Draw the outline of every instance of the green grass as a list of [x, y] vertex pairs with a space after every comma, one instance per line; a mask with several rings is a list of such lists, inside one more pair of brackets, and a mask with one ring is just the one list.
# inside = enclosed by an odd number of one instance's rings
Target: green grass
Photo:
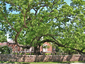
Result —
[[78, 63], [85, 62], [85, 61], [76, 61], [72, 62], [74, 61], [70, 62], [71, 61], [63, 62], [13, 62], [5, 61], [7, 62], [3, 61], [0, 61], [0, 63], [9, 63], [22, 64], [51, 64], [64, 63]]

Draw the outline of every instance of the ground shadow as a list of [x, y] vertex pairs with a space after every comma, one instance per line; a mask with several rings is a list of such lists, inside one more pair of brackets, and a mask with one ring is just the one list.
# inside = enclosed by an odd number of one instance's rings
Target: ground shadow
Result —
[[66, 61], [69, 61], [70, 63], [72, 56], [73, 55], [67, 55]]
[[43, 62], [46, 56], [44, 52], [43, 55], [36, 55], [34, 63], [35, 62]]

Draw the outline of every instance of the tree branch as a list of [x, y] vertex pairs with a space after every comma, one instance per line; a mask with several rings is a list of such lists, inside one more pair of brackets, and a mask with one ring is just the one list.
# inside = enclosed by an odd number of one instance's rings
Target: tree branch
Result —
[[23, 11], [22, 11], [20, 6], [17, 7], [15, 4], [10, 1], [11, 2], [5, 1], [6, 2], [18, 8], [22, 13], [24, 15]]
[[20, 29], [19, 33], [18, 31], [15, 37], [15, 43], [18, 44], [17, 39], [19, 35], [23, 28], [20, 28]]
[[11, 28], [17, 32], [19, 32], [14, 28], [12, 26], [8, 21], [8, 20], [2, 11], [0, 10], [5, 18], [7, 22], [11, 27]]

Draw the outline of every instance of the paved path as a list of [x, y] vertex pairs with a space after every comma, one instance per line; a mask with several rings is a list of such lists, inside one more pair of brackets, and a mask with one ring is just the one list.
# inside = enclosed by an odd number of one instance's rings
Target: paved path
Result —
[[55, 63], [58, 64], [85, 64], [85, 63]]
[[[85, 64], [85, 63], [42, 63], [45, 64]], [[0, 63], [1, 64], [25, 64], [23, 63]], [[43, 64], [41, 63], [33, 63], [36, 64]], [[33, 64], [31, 63], [24, 63], [27, 64]]]
[[[85, 63], [34, 63], [37, 64], [85, 64]], [[32, 64], [31, 62], [30, 64]]]

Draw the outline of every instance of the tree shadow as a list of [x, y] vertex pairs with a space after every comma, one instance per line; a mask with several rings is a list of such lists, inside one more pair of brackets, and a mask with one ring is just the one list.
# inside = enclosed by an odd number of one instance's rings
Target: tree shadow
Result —
[[65, 56], [63, 55], [52, 55], [52, 61], [55, 62], [62, 62]]
[[43, 62], [46, 56], [44, 52], [43, 55], [36, 55], [34, 63], [35, 62]]
[[67, 55], [66, 61], [69, 61], [70, 62], [73, 55]]
[[[5, 60], [6, 58], [3, 58], [3, 56], [6, 56], [10, 58], [10, 62], [15, 62], [16, 61], [16, 62], [21, 62], [21, 64], [30, 64], [30, 63], [22, 63], [22, 62], [30, 62], [30, 61], [33, 61], [33, 62], [49, 62], [50, 61], [50, 62], [60, 62], [63, 63], [63, 62], [66, 62], [67, 64], [70, 64], [70, 62], [72, 62], [72, 61], [83, 61], [83, 63], [85, 63], [84, 61], [85, 61], [85, 55], [45, 55], [45, 53], [43, 55], [34, 55], [32, 56], [32, 55], [27, 55], [25, 56], [25, 55], [9, 55], [9, 56], [6, 55], [3, 55], [1, 57], [2, 58], [1, 61], [2, 61], [2, 59], [5, 61], [7, 61], [7, 60]], [[22, 61], [21, 59], [23, 59]], [[20, 60], [20, 61], [19, 61]], [[68, 63], [67, 62], [68, 62]], [[19, 64], [20, 64], [20, 63]]]
[[[16, 62], [20, 62], [16, 64], [31, 64], [27, 62], [25, 62], [27, 56], [25, 55], [17, 55], [16, 58]], [[20, 59], [21, 61], [19, 61]], [[22, 57], [22, 60], [21, 59]], [[26, 63], [23, 63], [24, 62]]]
[[85, 55], [80, 55], [78, 61], [83, 61], [84, 64], [85, 62]]

